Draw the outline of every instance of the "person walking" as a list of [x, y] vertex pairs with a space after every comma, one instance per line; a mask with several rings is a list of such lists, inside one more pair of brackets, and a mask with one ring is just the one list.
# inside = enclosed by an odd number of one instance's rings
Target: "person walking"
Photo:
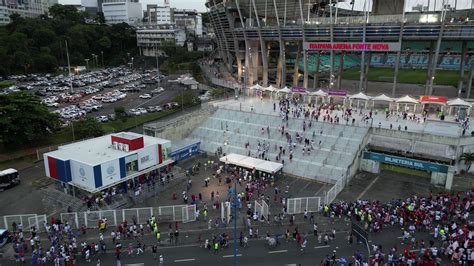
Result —
[[218, 254], [219, 248], [219, 243], [216, 241], [214, 244], [214, 254]]
[[159, 260], [159, 266], [163, 266], [164, 264], [164, 260], [163, 255], [160, 255]]
[[153, 259], [156, 260], [157, 258], [157, 246], [156, 245], [152, 245], [152, 249]]

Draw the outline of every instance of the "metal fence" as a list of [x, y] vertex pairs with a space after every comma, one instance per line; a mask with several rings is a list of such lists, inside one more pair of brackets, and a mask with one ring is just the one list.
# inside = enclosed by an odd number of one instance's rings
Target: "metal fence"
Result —
[[304, 213], [305, 211], [310, 212], [316, 212], [320, 211], [321, 207], [321, 198], [319, 197], [305, 197], [301, 198], [289, 198], [287, 201], [287, 210], [288, 214], [295, 214]]
[[327, 191], [326, 197], [325, 200], [325, 204], [329, 204], [333, 202], [339, 193], [343, 190], [344, 186], [344, 182], [345, 178], [342, 178], [338, 180], [331, 189]]
[[44, 223], [48, 221], [46, 215], [28, 214], [24, 214], [22, 215], [13, 215], [3, 216], [0, 223], [0, 226], [8, 230], [13, 230], [13, 224], [15, 223], [18, 229], [20, 225], [23, 229], [23, 231], [31, 231], [31, 227], [35, 227], [39, 232], [43, 232], [45, 230]]
[[266, 220], [269, 214], [269, 207], [265, 200], [255, 200], [255, 206], [254, 211], [258, 213], [259, 215], [259, 219], [263, 214], [263, 216]]
[[221, 220], [227, 222], [225, 223], [229, 223], [230, 222], [230, 218], [231, 216], [232, 210], [230, 202], [222, 202], [221, 206]]
[[154, 215], [158, 221], [165, 221], [169, 222], [174, 221], [184, 222], [185, 223], [195, 221], [196, 219], [195, 215], [196, 209], [196, 205], [176, 205], [172, 206], [150, 207], [113, 210], [87, 211], [87, 212], [60, 213], [60, 217], [62, 222], [70, 224], [74, 228], [78, 228], [84, 224], [87, 228], [98, 228], [100, 220], [106, 219], [109, 226], [117, 226], [124, 221], [135, 222], [141, 224], [145, 224], [150, 217]]

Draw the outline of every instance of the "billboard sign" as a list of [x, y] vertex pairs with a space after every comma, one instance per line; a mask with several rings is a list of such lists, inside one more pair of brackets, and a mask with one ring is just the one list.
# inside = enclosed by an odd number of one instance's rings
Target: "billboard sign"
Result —
[[292, 93], [305, 93], [307, 92], [305, 88], [303, 87], [293, 87], [291, 90]]
[[339, 96], [343, 97], [348, 95], [348, 92], [345, 90], [329, 90], [328, 92], [328, 96]]
[[438, 164], [409, 158], [401, 157], [372, 152], [364, 152], [363, 158], [389, 164], [402, 166], [405, 167], [434, 172], [448, 173], [448, 166], [446, 165]]
[[445, 96], [430, 96], [422, 95], [424, 96], [420, 96], [420, 102], [423, 103], [430, 103], [445, 104], [448, 100], [449, 99]]
[[192, 144], [178, 150], [171, 152], [171, 157], [174, 161], [178, 161], [186, 159], [194, 155], [199, 153], [200, 142], [197, 142]]
[[304, 49], [307, 50], [330, 51], [330, 50], [343, 51], [366, 51], [389, 52], [395, 52], [400, 51], [401, 47], [400, 42], [371, 42], [367, 43], [359, 42], [304, 42]]

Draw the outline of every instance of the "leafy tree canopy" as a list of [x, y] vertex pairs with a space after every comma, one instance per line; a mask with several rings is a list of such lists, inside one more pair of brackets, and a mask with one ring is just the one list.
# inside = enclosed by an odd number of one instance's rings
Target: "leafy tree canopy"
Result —
[[14, 14], [10, 16], [12, 23], [0, 27], [0, 69], [0, 75], [49, 72], [55, 71], [58, 67], [67, 65], [65, 40], [67, 41], [72, 65], [85, 65], [84, 59], [92, 59], [92, 54], [103, 55], [105, 65], [116, 65], [126, 63], [127, 53], [136, 54], [136, 42], [134, 29], [125, 23], [109, 26], [101, 23], [104, 14], [94, 19], [100, 23], [86, 24], [87, 13], [79, 11], [74, 7], [55, 4], [49, 10], [50, 17], [42, 16], [35, 18], [22, 18]]
[[57, 116], [49, 111], [40, 101], [38, 97], [31, 93], [26, 91], [21, 91], [16, 93], [6, 94], [0, 94], [0, 129], [0, 141], [7, 145], [20, 145], [30, 143], [56, 131], [59, 127], [59, 120]]
[[81, 139], [103, 136], [104, 132], [101, 126], [101, 123], [94, 118], [92, 117], [86, 117], [86, 118], [77, 122], [74, 122], [74, 127], [76, 138]]

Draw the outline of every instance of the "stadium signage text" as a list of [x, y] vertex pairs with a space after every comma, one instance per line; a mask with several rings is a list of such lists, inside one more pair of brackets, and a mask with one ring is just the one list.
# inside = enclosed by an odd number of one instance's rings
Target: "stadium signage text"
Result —
[[416, 169], [429, 171], [434, 172], [448, 173], [448, 166], [434, 163], [428, 162], [407, 158], [389, 155], [379, 153], [371, 152], [364, 152], [363, 158], [366, 159], [377, 161], [390, 164], [402, 166]]
[[378, 42], [369, 43], [351, 42], [320, 42], [316, 43], [304, 42], [304, 50], [328, 50], [351, 51], [400, 51], [401, 46], [399, 42], [380, 43]]

